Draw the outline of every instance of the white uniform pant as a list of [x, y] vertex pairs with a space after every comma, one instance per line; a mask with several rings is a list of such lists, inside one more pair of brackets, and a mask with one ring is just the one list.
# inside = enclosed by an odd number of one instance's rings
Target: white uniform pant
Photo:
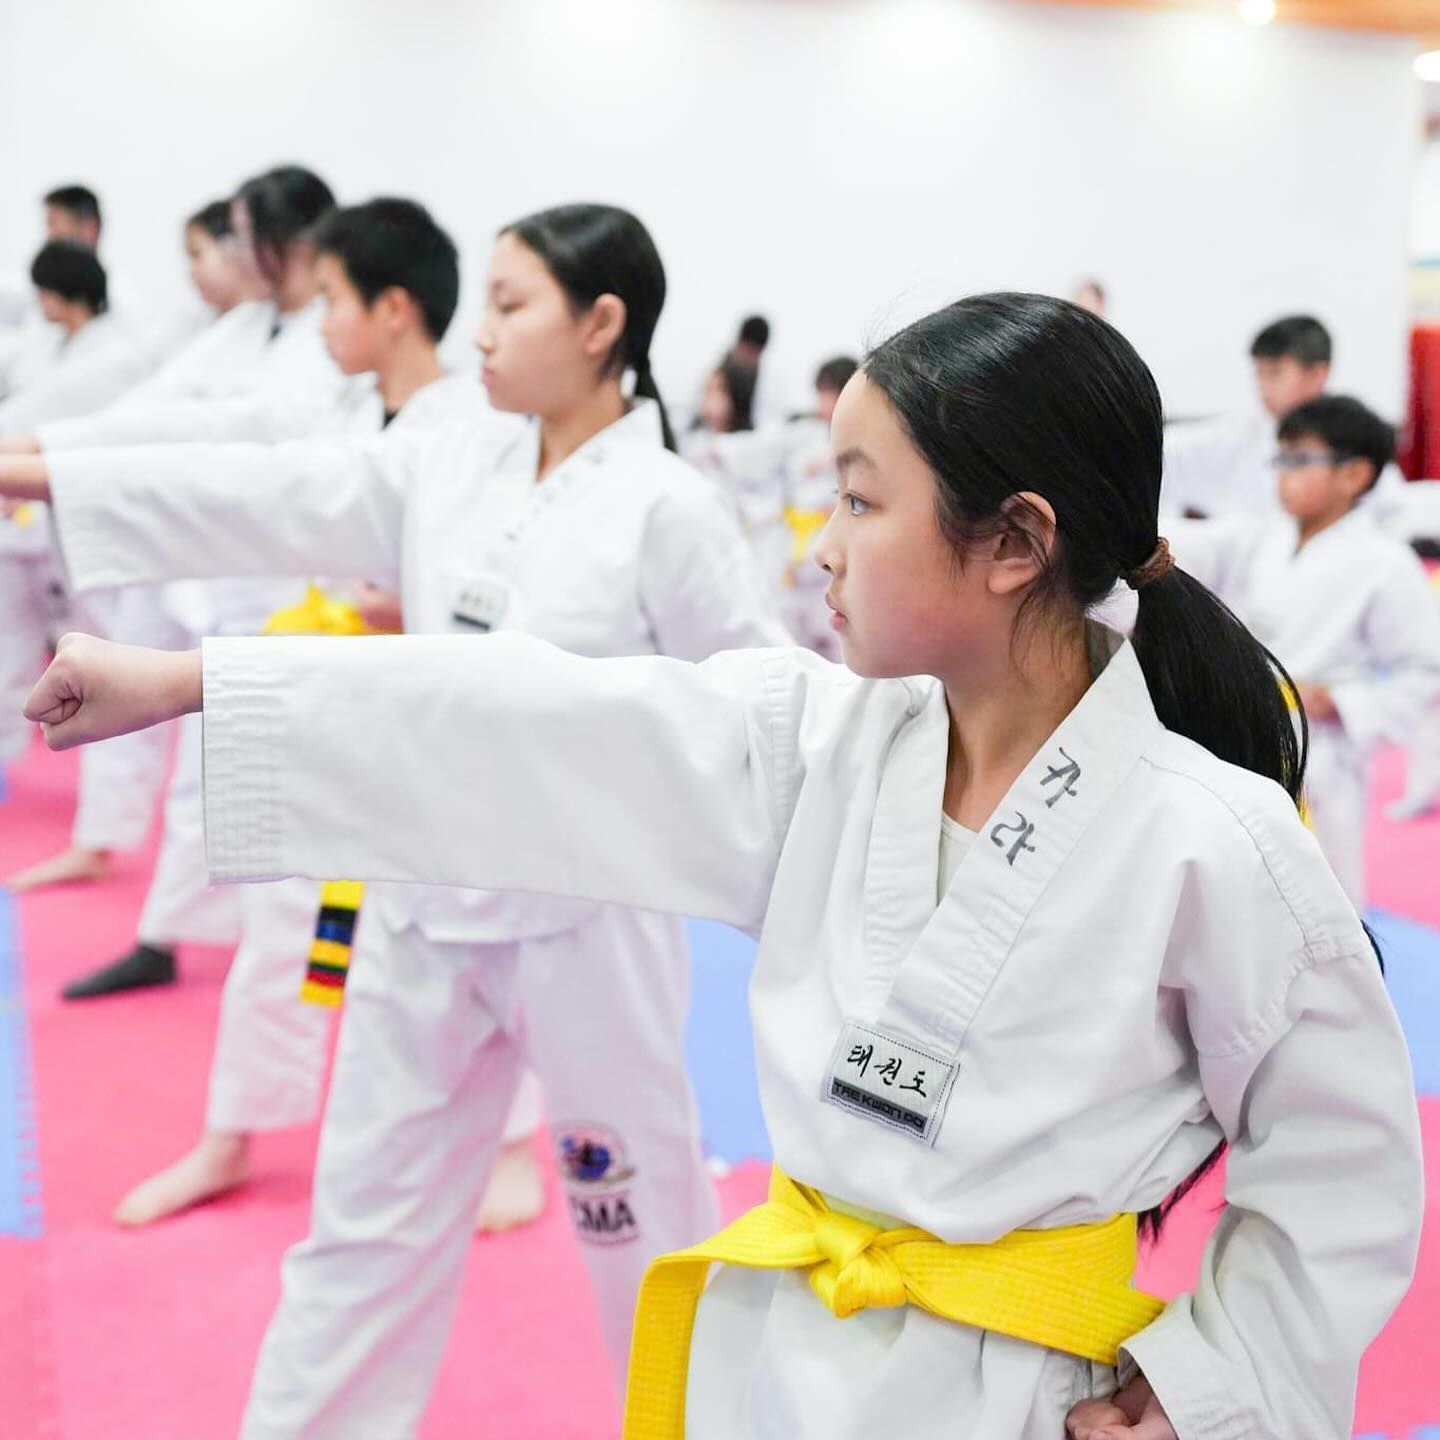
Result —
[[[319, 1115], [332, 1010], [301, 1000], [307, 958], [320, 906], [320, 885], [302, 878], [240, 887], [241, 938], [226, 978], [211, 1069], [206, 1120], [207, 1130], [245, 1134], [309, 1124]], [[534, 1074], [526, 1071], [505, 1126], [504, 1141], [510, 1145], [533, 1135], [540, 1122], [540, 1091]]]
[[1366, 872], [1366, 832], [1368, 823], [1370, 766], [1369, 755], [1347, 740], [1337, 724], [1323, 721], [1312, 728], [1305, 797], [1314, 831], [1331, 869], [1358, 910], [1363, 910], [1367, 895]]
[[53, 572], [48, 553], [24, 554], [0, 552], [0, 766], [20, 758], [29, 742], [33, 728], [20, 712], [43, 668], [48, 651], [50, 616], [49, 589]]
[[1432, 705], [1426, 712], [1415, 735], [1407, 748], [1406, 778], [1402, 800], [1419, 805], [1432, 805], [1440, 800], [1440, 705]]
[[209, 886], [205, 855], [203, 807], [203, 723], [199, 713], [182, 718], [175, 764], [165, 802], [163, 838], [138, 926], [138, 938], [144, 943], [168, 949], [181, 941], [216, 944], [234, 943], [239, 937], [241, 920], [241, 887]]
[[331, 1011], [302, 1001], [300, 993], [319, 908], [320, 886], [312, 880], [293, 879], [240, 887], [241, 937], [225, 981], [211, 1071], [206, 1120], [207, 1129], [232, 1133], [249, 1133], [310, 1123], [319, 1113]]
[[[682, 1030], [688, 999], [688, 962], [678, 921], [606, 908], [595, 919], [561, 935], [504, 944], [440, 944], [411, 927], [395, 933], [362, 912], [318, 1160], [310, 1236], [289, 1252], [282, 1268], [282, 1299], [264, 1340], [242, 1429], [244, 1440], [400, 1440], [416, 1432], [445, 1349], [476, 1214], [527, 1051], [544, 1087], [569, 1205], [596, 1297], [617, 1380], [623, 1379], [635, 1298], [645, 1266], [657, 1254], [692, 1244], [718, 1227], [717, 1204], [700, 1149], [697, 1117], [684, 1069]], [[526, 1034], [512, 1018], [523, 995]]]

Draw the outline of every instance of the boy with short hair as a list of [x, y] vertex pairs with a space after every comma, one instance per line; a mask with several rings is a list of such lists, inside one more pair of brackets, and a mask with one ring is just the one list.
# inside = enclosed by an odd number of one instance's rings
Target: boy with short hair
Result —
[[1277, 421], [1297, 407], [1323, 395], [1329, 380], [1333, 350], [1330, 334], [1320, 321], [1309, 315], [1292, 315], [1272, 322], [1259, 332], [1249, 348], [1262, 412], [1167, 426], [1162, 509], [1197, 517], [1236, 514], [1274, 515], [1279, 508], [1270, 462], [1275, 449]]
[[45, 228], [47, 240], [71, 241], [94, 251], [98, 249], [103, 222], [99, 198], [95, 192], [85, 185], [72, 183], [56, 187], [43, 197], [45, 212]]
[[1383, 532], [1360, 503], [1394, 455], [1394, 429], [1355, 398], [1323, 395], [1288, 412], [1278, 427], [1279, 450], [1272, 460], [1281, 515], [1237, 515], [1204, 522], [1168, 521], [1167, 530], [1179, 564], [1223, 598], [1289, 671], [1310, 722], [1310, 759], [1305, 792], [1314, 828], [1334, 871], [1358, 907], [1365, 898], [1365, 844], [1371, 760], [1382, 741], [1406, 742], [1440, 693], [1440, 618], [1418, 559], [1408, 547]]

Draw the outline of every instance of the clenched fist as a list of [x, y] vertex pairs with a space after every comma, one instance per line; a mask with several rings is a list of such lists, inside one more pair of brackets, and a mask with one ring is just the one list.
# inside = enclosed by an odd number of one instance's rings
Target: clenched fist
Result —
[[23, 710], [26, 718], [41, 725], [49, 748], [61, 750], [142, 729], [202, 708], [201, 651], [176, 652], [120, 644], [77, 633], [62, 637], [55, 658], [30, 695]]
[[1066, 1440], [1177, 1440], [1176, 1432], [1144, 1376], [1137, 1375], [1132, 1382], [1107, 1400], [1085, 1400], [1073, 1407], [1066, 1417]]

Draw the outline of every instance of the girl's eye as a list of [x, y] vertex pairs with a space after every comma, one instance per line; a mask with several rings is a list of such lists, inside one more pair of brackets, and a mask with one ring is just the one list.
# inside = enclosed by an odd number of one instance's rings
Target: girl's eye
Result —
[[854, 516], [861, 515], [869, 509], [869, 502], [852, 493], [848, 493], [843, 497], [849, 513]]

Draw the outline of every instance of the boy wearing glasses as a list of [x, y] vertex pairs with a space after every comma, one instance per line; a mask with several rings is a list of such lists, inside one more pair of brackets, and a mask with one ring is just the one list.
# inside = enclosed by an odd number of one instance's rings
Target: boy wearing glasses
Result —
[[1333, 346], [1327, 327], [1310, 315], [1284, 316], [1260, 330], [1250, 347], [1260, 408], [1259, 412], [1167, 426], [1162, 507], [1194, 518], [1239, 514], [1271, 516], [1279, 510], [1270, 465], [1275, 448], [1277, 422], [1297, 407], [1322, 395], [1329, 381]]
[[1440, 616], [1417, 557], [1406, 545], [1382, 532], [1359, 503], [1394, 456], [1394, 430], [1352, 397], [1322, 396], [1294, 408], [1281, 420], [1272, 464], [1279, 515], [1232, 515], [1204, 522], [1168, 521], [1167, 532], [1179, 564], [1222, 598], [1278, 658], [1294, 680], [1309, 719], [1311, 746], [1306, 792], [1314, 828], [1330, 864], [1358, 908], [1364, 901], [1367, 804], [1372, 755], [1383, 741], [1410, 743], [1440, 694]]

